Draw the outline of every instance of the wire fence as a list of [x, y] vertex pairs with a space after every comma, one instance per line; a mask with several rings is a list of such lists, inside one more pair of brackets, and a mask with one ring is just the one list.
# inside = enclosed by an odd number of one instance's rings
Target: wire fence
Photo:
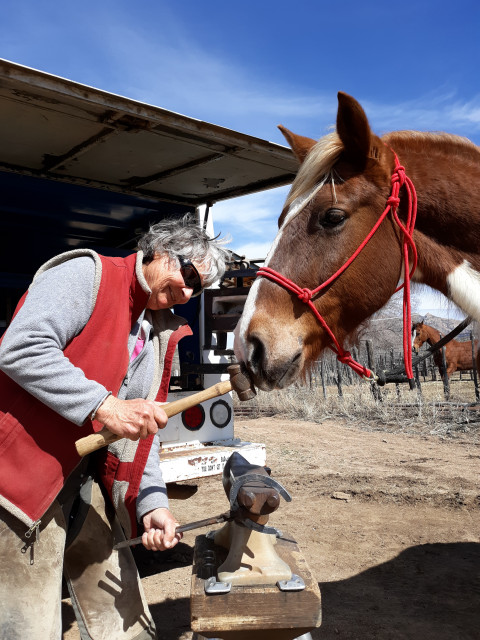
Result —
[[[333, 353], [325, 353], [322, 357], [313, 367], [306, 382], [311, 388], [320, 387], [325, 399], [334, 387], [338, 396], [342, 397], [345, 387], [358, 384], [365, 384], [363, 380], [358, 376], [347, 366], [339, 362]], [[458, 371], [450, 378], [442, 373], [436, 365], [432, 355], [425, 359], [414, 367], [415, 382], [418, 390], [422, 393], [422, 384], [439, 381], [443, 382], [443, 392], [446, 401], [450, 400], [451, 394], [451, 385], [458, 381], [470, 381], [476, 402], [480, 400], [480, 394], [478, 380], [478, 374], [475, 363], [475, 355], [472, 348], [472, 368], [468, 370]], [[387, 351], [375, 351], [372, 340], [365, 340], [360, 343], [359, 347], [353, 347], [351, 351], [353, 358], [375, 372], [395, 370], [403, 366], [403, 352], [391, 348]], [[383, 397], [382, 388], [375, 383], [371, 383], [372, 395], [376, 401], [381, 402]], [[442, 347], [443, 371], [446, 371], [445, 347]], [[399, 391], [399, 382], [394, 385]], [[472, 335], [472, 345], [474, 344]]]

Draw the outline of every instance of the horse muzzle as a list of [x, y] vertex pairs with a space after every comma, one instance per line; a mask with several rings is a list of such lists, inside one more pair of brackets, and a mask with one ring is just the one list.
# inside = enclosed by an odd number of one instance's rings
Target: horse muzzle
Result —
[[277, 335], [277, 339], [273, 339], [260, 331], [256, 331], [238, 338], [241, 342], [241, 348], [236, 347], [235, 352], [239, 360], [243, 362], [255, 386], [265, 391], [284, 388], [295, 382], [304, 367], [303, 342], [299, 337], [295, 340], [290, 340], [288, 345]]

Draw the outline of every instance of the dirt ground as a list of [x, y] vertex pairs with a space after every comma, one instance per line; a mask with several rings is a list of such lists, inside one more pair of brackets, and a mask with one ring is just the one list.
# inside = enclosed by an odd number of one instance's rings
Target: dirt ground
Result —
[[[480, 640], [480, 491], [478, 479], [480, 456], [480, 423], [471, 426], [454, 438], [375, 431], [334, 420], [320, 424], [275, 418], [237, 420], [236, 434], [240, 439], [266, 443], [268, 463], [274, 476], [292, 495], [292, 503], [282, 502], [280, 509], [271, 516], [270, 523], [295, 538], [318, 582], [322, 597], [322, 625], [311, 632], [313, 640]], [[189, 603], [191, 567], [195, 537], [204, 531], [189, 531], [175, 550], [163, 553], [148, 553], [140, 547], [135, 552], [145, 591], [162, 640], [191, 640]], [[219, 477], [200, 480], [197, 492], [187, 500], [171, 500], [171, 507], [180, 522], [193, 521], [228, 510], [228, 503]], [[64, 603], [64, 640], [78, 640], [79, 636], [68, 599]]]

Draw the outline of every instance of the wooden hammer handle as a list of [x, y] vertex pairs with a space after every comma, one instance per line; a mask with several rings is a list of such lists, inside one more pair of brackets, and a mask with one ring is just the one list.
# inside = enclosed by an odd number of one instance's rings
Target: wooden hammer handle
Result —
[[[232, 383], [228, 380], [216, 384], [209, 388], [192, 395], [183, 397], [178, 400], [162, 405], [161, 406], [169, 418], [197, 405], [205, 401], [225, 394], [232, 390]], [[75, 445], [78, 454], [82, 457], [112, 443], [122, 439], [120, 436], [104, 428], [100, 432], [89, 435], [76, 441]]]

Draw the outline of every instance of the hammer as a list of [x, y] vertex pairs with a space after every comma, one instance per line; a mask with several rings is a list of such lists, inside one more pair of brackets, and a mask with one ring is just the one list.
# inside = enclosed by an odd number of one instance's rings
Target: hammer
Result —
[[[248, 377], [241, 369], [240, 364], [232, 364], [227, 369], [231, 380], [220, 382], [208, 388], [197, 393], [163, 405], [161, 407], [165, 412], [169, 418], [197, 405], [205, 401], [225, 394], [233, 390], [237, 392], [240, 401], [248, 400], [254, 397], [256, 393], [252, 384]], [[89, 435], [76, 441], [75, 445], [78, 454], [82, 457], [114, 442], [118, 441], [122, 437], [104, 428], [100, 432]]]

